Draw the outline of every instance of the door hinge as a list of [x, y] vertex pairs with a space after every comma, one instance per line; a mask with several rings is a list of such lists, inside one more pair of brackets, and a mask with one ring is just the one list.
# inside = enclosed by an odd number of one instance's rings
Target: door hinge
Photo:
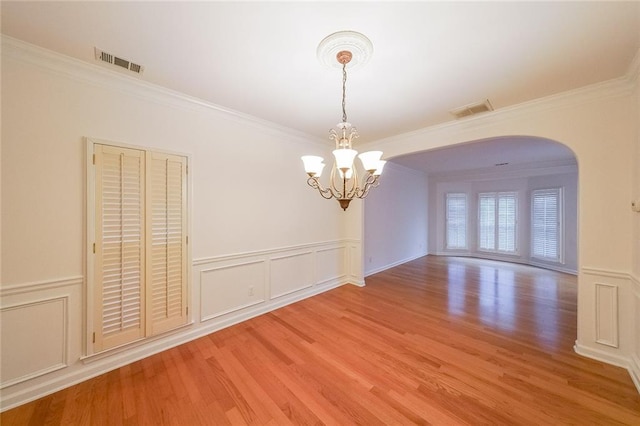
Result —
[[186, 244], [188, 244], [189, 243], [189, 239], [187, 234], [186, 239]]
[[92, 156], [92, 162], [95, 166], [96, 162], [96, 156], [94, 153]]
[[96, 339], [96, 335], [95, 332], [93, 332], [92, 337], [92, 343], [95, 343]]
[[185, 174], [187, 174], [188, 176], [189, 171], [189, 167], [190, 166], [186, 165], [185, 170]]
[[186, 315], [188, 315], [189, 309], [187, 305], [186, 310]]
[[93, 252], [95, 255], [96, 251], [96, 245], [97, 244], [93, 243]]

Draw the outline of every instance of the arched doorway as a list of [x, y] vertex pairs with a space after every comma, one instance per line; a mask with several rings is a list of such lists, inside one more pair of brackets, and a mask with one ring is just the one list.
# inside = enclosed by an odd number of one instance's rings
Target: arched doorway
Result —
[[364, 271], [366, 275], [426, 253], [445, 255], [468, 256], [528, 264], [574, 274], [578, 271], [578, 165], [574, 153], [563, 144], [539, 137], [503, 136], [390, 158], [384, 184], [366, 200], [364, 227]]

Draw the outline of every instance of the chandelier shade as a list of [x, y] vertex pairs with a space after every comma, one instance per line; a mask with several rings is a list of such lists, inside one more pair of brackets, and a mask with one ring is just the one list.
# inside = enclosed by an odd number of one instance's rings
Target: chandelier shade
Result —
[[333, 154], [335, 158], [336, 164], [336, 168], [342, 171], [349, 170], [352, 168], [354, 160], [357, 154], [357, 151], [352, 149], [341, 148], [333, 151]]
[[[383, 153], [379, 151], [371, 151], [360, 154], [352, 147], [353, 140], [359, 136], [356, 128], [347, 121], [346, 106], [346, 96], [347, 64], [353, 61], [356, 65], [365, 63], [369, 58], [373, 49], [370, 40], [363, 35], [352, 31], [345, 31], [332, 34], [324, 39], [318, 47], [318, 58], [327, 65], [327, 54], [335, 55], [336, 63], [341, 65], [343, 77], [342, 82], [342, 122], [337, 124], [335, 129], [329, 130], [329, 139], [335, 141], [335, 148], [332, 152], [335, 160], [329, 178], [329, 185], [325, 187], [320, 183], [319, 179], [325, 166], [323, 157], [308, 155], [301, 157], [308, 177], [307, 182], [312, 188], [317, 189], [322, 197], [326, 199], [336, 198], [343, 210], [347, 209], [352, 199], [357, 198], [365, 198], [368, 194], [370, 189], [379, 185], [379, 178], [387, 161], [381, 160]], [[360, 180], [354, 162], [357, 155], [365, 172]]]
[[302, 160], [304, 164], [305, 172], [312, 177], [320, 177], [325, 166], [323, 162], [323, 158], [318, 156], [301, 156]]

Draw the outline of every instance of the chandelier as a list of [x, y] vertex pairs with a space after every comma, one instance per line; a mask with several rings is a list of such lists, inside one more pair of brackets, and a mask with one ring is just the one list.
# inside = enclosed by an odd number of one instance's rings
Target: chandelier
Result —
[[[379, 186], [379, 179], [386, 161], [380, 159], [382, 155], [382, 151], [371, 151], [360, 154], [352, 148], [352, 141], [358, 137], [357, 129], [347, 121], [346, 106], [346, 93], [347, 65], [351, 63], [351, 68], [365, 63], [370, 57], [372, 50], [372, 45], [368, 38], [359, 33], [351, 31], [342, 31], [326, 37], [320, 44], [318, 48], [318, 58], [327, 65], [342, 66], [342, 121], [333, 129], [329, 130], [329, 139], [335, 142], [335, 148], [333, 152], [335, 159], [329, 178], [329, 184], [325, 187], [320, 183], [319, 179], [325, 166], [323, 157], [309, 155], [301, 157], [308, 177], [307, 184], [318, 191], [323, 198], [327, 199], [336, 198], [343, 210], [347, 209], [351, 201], [355, 198], [366, 198], [371, 188]], [[360, 159], [364, 172], [361, 180], [354, 162], [356, 155]], [[333, 61], [338, 60], [331, 65], [329, 57]]]

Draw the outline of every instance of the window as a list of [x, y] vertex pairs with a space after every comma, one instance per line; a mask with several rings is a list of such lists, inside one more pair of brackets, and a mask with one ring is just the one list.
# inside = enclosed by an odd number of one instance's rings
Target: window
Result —
[[467, 196], [463, 193], [448, 193], [446, 196], [446, 249], [454, 250], [467, 249]]
[[531, 233], [532, 247], [532, 257], [548, 261], [561, 262], [561, 253], [562, 241], [561, 237], [562, 223], [562, 193], [561, 188], [552, 189], [534, 190], [532, 193], [532, 227]]
[[92, 223], [88, 225], [89, 240], [93, 239], [89, 270], [92, 275], [89, 302], [91, 352], [98, 352], [170, 330], [187, 323], [187, 277], [188, 265], [187, 240], [187, 200], [186, 157], [130, 148], [95, 143], [91, 145], [95, 190], [91, 193], [89, 206]]
[[498, 193], [479, 193], [478, 216], [478, 249], [484, 251], [490, 251], [506, 253], [517, 253], [516, 239], [517, 231], [517, 194], [514, 192], [502, 192]]

